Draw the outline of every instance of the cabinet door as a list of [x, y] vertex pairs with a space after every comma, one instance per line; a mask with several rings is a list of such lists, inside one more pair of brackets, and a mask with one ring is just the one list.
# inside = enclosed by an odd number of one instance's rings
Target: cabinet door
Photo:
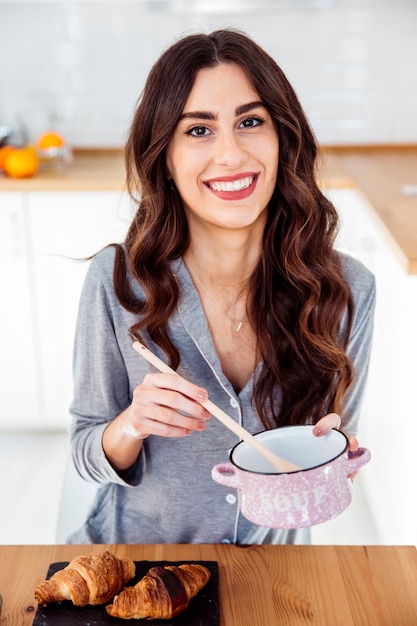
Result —
[[88, 266], [88, 261], [80, 260], [90, 256], [109, 243], [123, 240], [131, 218], [131, 210], [127, 195], [115, 192], [44, 192], [29, 194], [29, 211], [34, 260], [34, 268], [36, 299], [36, 313], [41, 347], [40, 356], [40, 373], [44, 395], [43, 423], [55, 427], [69, 425], [69, 408], [72, 397], [72, 352], [77, 313], [81, 289]]
[[367, 388], [361, 412], [360, 431], [360, 442], [372, 451], [372, 462], [361, 471], [361, 476], [381, 542], [414, 545], [417, 541], [417, 501], [415, 495], [415, 443], [417, 436], [416, 381], [417, 327], [416, 321], [417, 301], [417, 276], [407, 275], [393, 251], [394, 246], [366, 199], [353, 189], [336, 189], [328, 192], [341, 217], [341, 231], [338, 241], [338, 246], [347, 250], [367, 265], [375, 275], [377, 289], [374, 336]]
[[1, 192], [0, 197], [0, 276], [1, 294], [0, 317], [1, 340], [0, 355], [0, 428], [11, 429], [31, 428], [37, 423], [40, 407], [40, 389], [37, 369], [35, 365], [35, 357], [37, 346], [37, 337], [34, 327], [34, 295], [32, 277], [31, 251], [29, 243], [24, 201], [24, 194]]

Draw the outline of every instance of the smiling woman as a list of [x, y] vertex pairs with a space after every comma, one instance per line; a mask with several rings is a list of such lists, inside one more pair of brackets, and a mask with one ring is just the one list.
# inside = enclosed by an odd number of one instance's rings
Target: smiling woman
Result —
[[[374, 303], [374, 279], [365, 266], [333, 249], [338, 217], [332, 203], [320, 192], [315, 177], [317, 145], [296, 94], [276, 62], [248, 36], [230, 29], [187, 36], [168, 48], [152, 68], [133, 118], [126, 148], [127, 186], [138, 207], [125, 241], [99, 252], [91, 263], [82, 296], [75, 345], [75, 389], [71, 433], [74, 461], [81, 475], [102, 485], [85, 525], [70, 537], [72, 542], [105, 543], [284, 543], [309, 541], [309, 530], [259, 528], [240, 514], [239, 496], [210, 479], [213, 466], [224, 461], [237, 438], [206, 411], [208, 397], [250, 433], [292, 424], [313, 424], [311, 437], [322, 436], [340, 424], [350, 438], [349, 448], [357, 449], [356, 432], [368, 365]], [[132, 350], [136, 339], [179, 373], [157, 373]]]

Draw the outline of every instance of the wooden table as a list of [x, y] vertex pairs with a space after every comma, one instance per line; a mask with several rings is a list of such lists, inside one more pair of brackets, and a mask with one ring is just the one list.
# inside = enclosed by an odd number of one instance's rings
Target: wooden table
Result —
[[26, 626], [31, 625], [37, 608], [32, 594], [34, 587], [45, 578], [49, 563], [57, 561], [66, 561], [80, 554], [109, 548], [117, 557], [129, 556], [135, 560], [216, 560], [219, 564], [221, 626], [296, 626], [301, 625], [328, 626], [412, 626], [417, 624], [417, 552], [415, 547], [364, 546], [266, 546], [200, 545], [122, 545], [112, 546], [37, 545], [33, 546], [0, 546], [0, 592], [3, 597], [3, 609], [0, 621], [1, 626]]

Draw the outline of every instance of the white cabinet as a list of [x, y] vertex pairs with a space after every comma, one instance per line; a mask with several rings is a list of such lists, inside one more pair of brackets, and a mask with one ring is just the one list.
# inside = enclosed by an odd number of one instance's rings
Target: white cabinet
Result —
[[417, 502], [415, 482], [415, 443], [417, 439], [417, 276], [406, 274], [393, 251], [393, 246], [375, 214], [365, 199], [354, 189], [330, 190], [329, 195], [338, 209], [342, 222], [338, 245], [362, 260], [376, 276], [377, 298], [375, 316], [375, 327], [368, 386], [361, 416], [359, 441], [371, 450], [372, 460], [361, 472], [361, 477], [379, 534], [381, 544], [417, 544]]
[[40, 346], [39, 373], [44, 391], [42, 420], [44, 424], [58, 426], [67, 424], [69, 420], [68, 408], [72, 397], [72, 352], [77, 312], [81, 289], [88, 266], [88, 261], [83, 260], [95, 253], [107, 244], [123, 241], [130, 219], [130, 213], [126, 196], [115, 192], [82, 192], [60, 193], [44, 192], [29, 194], [28, 211], [32, 239], [35, 289], [36, 298], [35, 303]]
[[6, 351], [2, 358], [2, 369], [8, 368], [6, 388], [2, 398], [0, 427], [50, 429], [65, 428], [69, 422], [68, 408], [72, 397], [72, 348], [80, 293], [89, 262], [80, 260], [90, 256], [109, 243], [122, 241], [132, 217], [132, 210], [127, 194], [115, 192], [32, 192], [25, 194], [0, 194], [0, 202], [4, 204], [3, 196], [7, 196], [8, 211], [0, 210], [2, 230], [2, 272], [5, 276], [8, 295], [4, 294], [2, 310], [2, 326]]
[[25, 196], [18, 193], [1, 193], [0, 198], [0, 286], [1, 290], [0, 321], [1, 342], [0, 347], [0, 427], [14, 428], [25, 422], [25, 426], [32, 427], [37, 423], [40, 412], [40, 401], [38, 371], [35, 355], [35, 348], [37, 339], [34, 324], [34, 292], [32, 286], [32, 270], [30, 244], [30, 238], [27, 228]]

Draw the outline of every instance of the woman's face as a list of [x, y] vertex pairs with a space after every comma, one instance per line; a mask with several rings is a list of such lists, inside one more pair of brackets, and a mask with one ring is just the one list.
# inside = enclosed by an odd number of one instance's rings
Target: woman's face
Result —
[[277, 175], [279, 146], [277, 133], [272, 119], [241, 67], [234, 64], [221, 64], [214, 67], [200, 70], [185, 106], [180, 120], [168, 145], [166, 158], [169, 177], [173, 179], [183, 201], [188, 221], [228, 229], [247, 228], [266, 221], [266, 209], [275, 187]]

